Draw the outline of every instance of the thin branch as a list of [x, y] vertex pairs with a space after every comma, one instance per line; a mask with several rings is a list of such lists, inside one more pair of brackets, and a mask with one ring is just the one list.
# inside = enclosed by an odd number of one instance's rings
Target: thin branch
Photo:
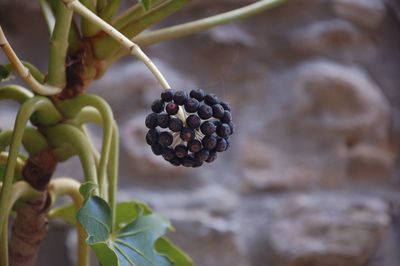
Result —
[[183, 24], [149, 32], [146, 32], [132, 39], [133, 41], [139, 45], [145, 47], [160, 42], [174, 39], [207, 30], [214, 27], [225, 24], [251, 16], [262, 12], [268, 9], [276, 6], [288, 0], [262, 0], [241, 8], [231, 11], [210, 17]]
[[167, 81], [158, 69], [154, 64], [140, 48], [139, 46], [134, 43], [130, 40], [109, 24], [100, 18], [84, 6], [77, 0], [63, 0], [69, 9], [70, 8], [88, 20], [97, 25], [104, 31], [112, 37], [128, 50], [130, 54], [137, 57], [144, 63], [157, 79], [160, 83], [163, 88], [167, 89], [171, 88]]
[[5, 54], [14, 68], [21, 77], [32, 89], [32, 90], [38, 94], [45, 95], [54, 95], [58, 94], [63, 90], [60, 88], [52, 86], [40, 84], [32, 75], [29, 69], [25, 67], [12, 48], [9, 43], [5, 36], [0, 25], [0, 46], [3, 50]]
[[47, 1], [48, 0], [40, 0], [40, 3], [41, 9], [45, 19], [50, 33], [52, 33], [55, 25], [55, 18], [52, 10], [51, 7]]

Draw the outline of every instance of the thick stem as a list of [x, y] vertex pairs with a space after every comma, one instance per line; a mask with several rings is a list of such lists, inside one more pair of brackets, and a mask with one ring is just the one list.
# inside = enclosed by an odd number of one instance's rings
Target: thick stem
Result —
[[144, 54], [140, 47], [135, 44], [113, 27], [88, 9], [77, 0], [62, 0], [68, 6], [66, 7], [70, 8], [81, 15], [83, 17], [90, 21], [94, 24], [98, 26], [109, 35], [117, 41], [124, 47], [129, 50], [131, 55], [137, 56], [149, 69], [157, 79], [160, 83], [163, 88], [170, 88], [170, 87], [163, 75], [161, 73], [148, 57]]
[[133, 41], [142, 47], [145, 47], [160, 42], [174, 39], [207, 30], [214, 27], [225, 24], [251, 16], [262, 12], [288, 0], [262, 0], [253, 4], [231, 11], [214, 16], [179, 25], [141, 34], [134, 38]]
[[51, 85], [56, 87], [63, 88], [66, 86], [66, 61], [68, 46], [68, 40], [72, 18], [73, 12], [69, 9], [65, 7], [62, 3], [58, 3], [56, 16], [56, 20], [53, 32], [52, 33], [50, 44], [49, 69], [47, 82]]
[[4, 87], [0, 87], [0, 100], [13, 100], [21, 104], [25, 102], [27, 100], [33, 97], [33, 93], [26, 89], [20, 86], [16, 85], [9, 85]]
[[113, 125], [113, 134], [111, 147], [110, 160], [108, 166], [108, 184], [109, 182], [108, 193], [109, 203], [111, 208], [112, 214], [112, 233], [115, 229], [116, 209], [116, 196], [118, 185], [118, 178], [119, 156], [119, 132], [118, 127], [115, 122]]
[[21, 77], [32, 89], [35, 92], [42, 95], [55, 95], [61, 92], [62, 89], [60, 88], [48, 85], [44, 85], [38, 82], [32, 75], [29, 69], [26, 67], [24, 65], [13, 50], [5, 36], [0, 25], [0, 46], [3, 50], [8, 59], [14, 68]]
[[[22, 141], [22, 143], [25, 149], [31, 154], [36, 154], [44, 149], [48, 147], [47, 141], [43, 135], [38, 131], [34, 128], [30, 127], [26, 127], [24, 131]], [[0, 132], [0, 151], [2, 151], [11, 144], [13, 132], [12, 130], [6, 130]]]
[[[25, 161], [20, 158], [18, 158], [16, 162], [15, 175], [15, 179], [17, 180], [21, 180], [22, 178], [22, 171], [25, 165]], [[0, 165], [2, 166], [6, 164], [9, 156], [10, 155], [6, 152], [1, 152], [0, 155]]]

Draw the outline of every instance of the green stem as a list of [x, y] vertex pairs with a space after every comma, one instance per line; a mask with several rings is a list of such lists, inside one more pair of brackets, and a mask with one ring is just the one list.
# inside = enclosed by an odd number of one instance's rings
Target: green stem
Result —
[[109, 203], [111, 208], [112, 214], [112, 233], [115, 229], [116, 209], [117, 202], [116, 204], [116, 196], [118, 185], [118, 179], [119, 145], [119, 132], [118, 127], [115, 122], [113, 125], [113, 134], [111, 148], [109, 165], [108, 166], [108, 183], [109, 181], [108, 193]]
[[[92, 182], [95, 184], [99, 184], [97, 176], [97, 172], [94, 159], [91, 153], [90, 147], [87, 140], [86, 136], [77, 128], [73, 126], [65, 124], [61, 124], [47, 129], [47, 136], [50, 143], [55, 147], [59, 147], [65, 145], [65, 143], [69, 144], [74, 147], [81, 161], [82, 167], [84, 171], [85, 179], [86, 182]], [[98, 190], [94, 193], [98, 196]]]
[[99, 16], [108, 22], [111, 21], [117, 12], [120, 6], [121, 2], [121, 0], [113, 0], [108, 3], [108, 4], [99, 14]]
[[33, 97], [33, 93], [30, 91], [26, 89], [21, 86], [15, 85], [9, 85], [4, 87], [0, 87], [0, 100], [5, 100], [5, 99], [9, 100], [13, 100], [21, 104], [25, 102], [27, 100]]
[[[48, 144], [46, 139], [45, 138], [39, 131], [34, 128], [30, 127], [27, 128], [26, 127], [23, 134], [22, 143], [25, 149], [29, 154], [34, 155], [48, 148]], [[0, 151], [6, 150], [4, 149], [11, 144], [13, 131], [11, 130], [5, 130], [0, 133]]]
[[[85, 19], [87, 18], [82, 18], [81, 23], [81, 28], [83, 36], [88, 37], [90, 37], [96, 35], [99, 31], [100, 33], [100, 28], [96, 25], [91, 22], [92, 21]], [[84, 6], [91, 11], [95, 13], [96, 13], [96, 9], [97, 1], [95, 0], [81, 0], [82, 5]], [[68, 2], [66, 1], [62, 0], [65, 2]], [[77, 1], [79, 0], [75, 0]]]
[[[44, 107], [48, 106], [49, 100], [45, 98], [41, 97], [36, 97], [26, 101], [21, 107], [17, 115], [15, 122], [10, 149], [5, 171], [4, 180], [3, 186], [0, 193], [0, 210], [5, 210], [7, 204], [10, 198], [11, 189], [14, 177], [16, 162], [18, 157], [18, 153], [27, 123], [32, 114], [36, 111]], [[6, 214], [2, 211], [0, 213], [0, 232], [4, 227], [4, 222], [6, 218]]]
[[[25, 161], [20, 158], [17, 158], [15, 172], [15, 179], [17, 180], [21, 180], [22, 178], [22, 172], [23, 168], [25, 165]], [[2, 165], [2, 166], [6, 164], [9, 156], [10, 155], [6, 152], [1, 152], [0, 155], [0, 165]]]
[[40, 3], [41, 9], [47, 24], [49, 32], [52, 33], [55, 25], [55, 18], [52, 10], [51, 7], [47, 1], [48, 0], [40, 0]]
[[[69, 178], [58, 178], [50, 182], [49, 187], [49, 192], [51, 196], [52, 201], [54, 202], [60, 197], [64, 195], [68, 195], [72, 200], [77, 212], [80, 209], [83, 203], [83, 197], [79, 192], [79, 188], [81, 184], [77, 181], [73, 179]], [[77, 227], [78, 243], [77, 247], [78, 261], [77, 266], [85, 266], [90, 265], [90, 261], [89, 250], [88, 246], [86, 243], [86, 239], [87, 235], [80, 224], [78, 224]]]
[[[133, 41], [139, 45], [145, 47], [160, 42], [174, 39], [210, 29], [211, 28], [245, 18], [262, 12], [268, 9], [276, 6], [288, 0], [262, 0], [241, 8], [231, 11], [210, 17], [183, 24], [149, 32], [146, 32], [132, 39]], [[120, 52], [119, 58], [122, 54]]]
[[65, 113], [66, 117], [74, 117], [85, 107], [89, 106], [93, 107], [97, 109], [101, 115], [103, 123], [103, 136], [101, 154], [99, 165], [99, 184], [100, 194], [102, 197], [106, 197], [105, 188], [105, 181], [107, 162], [109, 158], [112, 134], [112, 127], [114, 119], [112, 111], [108, 103], [98, 96], [94, 95], [85, 94], [73, 99], [62, 102], [59, 104], [59, 108]]
[[56, 17], [56, 20], [50, 43], [49, 70], [47, 83], [51, 85], [62, 88], [66, 87], [66, 75], [65, 68], [69, 41], [68, 41], [73, 12], [69, 9], [62, 3], [58, 2]]

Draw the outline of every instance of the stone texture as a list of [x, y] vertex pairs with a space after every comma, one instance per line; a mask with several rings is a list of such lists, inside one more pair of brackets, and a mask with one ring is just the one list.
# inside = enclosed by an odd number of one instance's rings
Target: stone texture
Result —
[[332, 0], [333, 9], [338, 15], [355, 22], [363, 26], [371, 28], [377, 28], [382, 22], [385, 17], [386, 13], [385, 1], [379, 0]]

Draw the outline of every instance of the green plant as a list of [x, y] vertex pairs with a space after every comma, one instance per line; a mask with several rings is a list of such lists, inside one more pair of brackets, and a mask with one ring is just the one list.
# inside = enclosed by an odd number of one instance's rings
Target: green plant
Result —
[[[0, 46], [9, 60], [9, 64], [0, 65], [0, 80], [6, 80], [12, 70], [16, 71], [31, 90], [15, 85], [7, 85], [0, 88], [0, 100], [13, 100], [21, 104], [13, 129], [0, 131], [0, 172], [1, 176], [0, 213], [0, 265], [34, 265], [39, 244], [47, 232], [47, 219], [59, 218], [76, 227], [78, 236], [77, 256], [78, 266], [89, 265], [89, 246], [94, 250], [101, 265], [193, 265], [191, 259], [163, 235], [172, 228], [168, 220], [153, 212], [145, 203], [138, 201], [116, 203], [118, 172], [118, 128], [114, 120], [111, 108], [102, 98], [85, 92], [93, 80], [99, 79], [114, 62], [126, 55], [133, 55], [145, 64], [166, 91], [161, 95], [167, 99], [170, 86], [158, 69], [140, 48], [156, 43], [180, 37], [256, 14], [278, 4], [284, 0], [263, 0], [233, 11], [172, 27], [146, 32], [144, 30], [176, 12], [188, 4], [190, 0], [144, 0], [121, 12], [121, 0], [39, 0], [50, 31], [49, 71], [45, 76], [32, 64], [20, 60], [13, 50], [0, 27]], [[85, 182], [81, 183], [71, 178], [51, 178], [58, 162], [67, 160], [73, 156], [79, 156], [85, 176]], [[84, 125], [90, 122], [98, 123], [103, 129], [102, 147], [100, 154], [93, 146]], [[73, 203], [60, 207], [54, 207], [57, 199], [67, 194]], [[13, 232], [9, 238], [7, 229], [10, 216], [14, 216]], [[231, 128], [216, 128], [220, 135], [227, 136]], [[203, 129], [209, 136], [216, 130], [211, 124]], [[19, 154], [21, 145], [27, 150], [27, 158]], [[185, 119], [186, 115], [181, 105], [177, 114]], [[80, 22], [73, 17], [74, 12], [81, 16]], [[221, 110], [228, 108], [224, 102]], [[207, 101], [213, 101], [211, 95]]]

